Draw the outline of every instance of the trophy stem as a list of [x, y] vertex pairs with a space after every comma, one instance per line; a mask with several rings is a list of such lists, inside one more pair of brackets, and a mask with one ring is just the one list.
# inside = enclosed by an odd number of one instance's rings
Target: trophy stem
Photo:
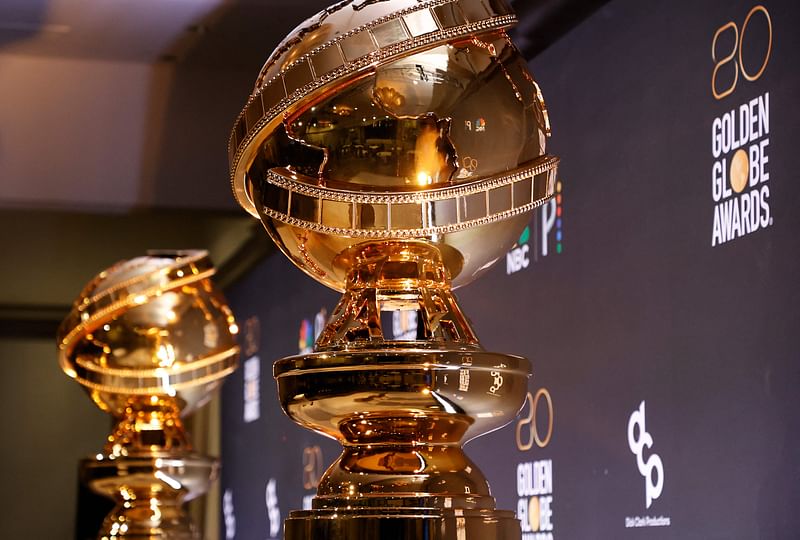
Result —
[[[339, 262], [349, 268], [346, 291], [317, 342], [314, 353], [278, 360], [274, 370], [284, 411], [297, 423], [340, 440], [344, 451], [322, 477], [311, 510], [292, 512], [286, 522], [287, 540], [345, 539], [366, 540], [408, 540], [422, 538], [440, 540], [519, 539], [521, 532], [513, 512], [497, 510], [485, 477], [461, 449], [464, 441], [504, 425], [515, 416], [525, 397], [530, 364], [522, 357], [484, 352], [450, 290], [450, 267], [458, 262], [429, 242], [409, 241], [364, 243], [343, 254]], [[419, 326], [416, 341], [388, 340], [382, 330], [380, 312], [400, 309], [417, 311]]]
[[350, 269], [347, 274], [346, 289], [315, 345], [317, 351], [349, 350], [353, 348], [383, 346], [389, 341], [382, 330], [381, 311], [416, 311], [419, 320], [418, 341], [426, 345], [459, 346], [479, 346], [477, 338], [451, 291], [451, 273], [461, 267], [462, 262], [459, 256], [442, 246], [420, 241], [409, 240], [388, 242], [369, 242], [355, 246], [338, 257], [337, 264]]
[[121, 500], [105, 519], [97, 537], [103, 539], [127, 538], [148, 539], [164, 538], [186, 540], [200, 540], [200, 534], [190, 518], [182, 508], [180, 500], [166, 500], [162, 497], [143, 500]]
[[118, 456], [108, 455], [81, 461], [81, 479], [95, 492], [114, 500], [117, 506], [106, 516], [97, 539], [109, 540], [130, 538], [155, 540], [162, 539], [199, 540], [200, 534], [189, 516], [182, 508], [183, 503], [205, 493], [217, 474], [218, 464], [216, 460], [208, 457], [186, 452], [167, 453], [154, 451], [151, 455]]
[[106, 442], [104, 449], [107, 454], [116, 456], [125, 455], [150, 454], [155, 447], [161, 452], [190, 452], [192, 447], [180, 416], [180, 411], [173, 398], [165, 396], [131, 396], [126, 401], [124, 409]]
[[[475, 464], [468, 459], [459, 445], [448, 445], [442, 446], [410, 444], [406, 445], [346, 445], [342, 454], [321, 479], [313, 505], [316, 509], [335, 509], [349, 506], [374, 507], [397, 507], [416, 508], [421, 507], [494, 508], [495, 503], [489, 492], [487, 481]], [[353, 481], [355, 475], [359, 475], [358, 482]], [[353, 502], [354, 496], [359, 501]]]

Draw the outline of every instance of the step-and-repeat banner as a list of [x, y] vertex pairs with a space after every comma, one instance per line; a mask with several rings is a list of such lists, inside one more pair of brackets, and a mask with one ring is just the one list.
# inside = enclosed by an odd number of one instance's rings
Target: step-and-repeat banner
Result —
[[[550, 151], [562, 158], [556, 197], [535, 214], [513, 250], [484, 277], [457, 293], [485, 348], [529, 357], [534, 365], [527, 402], [516, 422], [468, 444], [466, 450], [487, 475], [500, 507], [516, 510], [526, 539], [661, 538], [700, 539], [788, 539], [800, 536], [800, 201], [800, 5], [795, 2], [613, 0], [530, 63], [542, 87], [553, 125]], [[241, 326], [242, 365], [223, 388], [223, 537], [260, 540], [282, 537], [282, 521], [291, 509], [308, 507], [319, 476], [340, 452], [338, 444], [294, 425], [280, 410], [272, 373], [273, 360], [309, 349], [338, 298], [275, 254], [228, 292]], [[394, 336], [414, 331], [415, 320], [393, 319]], [[480, 135], [491, 139], [493, 126], [486, 124]]]

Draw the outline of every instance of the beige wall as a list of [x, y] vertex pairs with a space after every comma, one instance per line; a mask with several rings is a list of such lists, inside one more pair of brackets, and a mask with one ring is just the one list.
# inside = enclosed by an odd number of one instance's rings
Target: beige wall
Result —
[[152, 101], [160, 95], [151, 91], [151, 81], [158, 73], [158, 67], [138, 63], [0, 54], [0, 185], [0, 201], [5, 205], [28, 203], [32, 201], [62, 207], [71, 205], [129, 207], [139, 202], [139, 187], [145, 152], [147, 119], [154, 107]]
[[80, 387], [65, 375], [58, 367], [54, 339], [48, 340], [0, 340], [0, 406], [4, 419], [0, 436], [0, 474], [3, 480], [0, 492], [0, 538], [13, 539], [47, 538], [52, 540], [73, 538], [78, 487], [77, 465], [80, 458], [97, 454], [110, 427], [110, 418], [94, 406]]
[[[0, 340], [0, 410], [5, 415], [0, 438], [0, 476], [3, 480], [0, 492], [0, 539], [43, 539], [54, 540], [74, 538], [78, 490], [78, 463], [81, 458], [95, 455], [100, 450], [111, 427], [111, 418], [94, 406], [80, 386], [63, 374], [58, 365], [55, 349], [55, 340]], [[219, 455], [219, 396], [187, 422], [196, 451]], [[204, 532], [203, 539], [212, 540], [219, 536], [219, 494], [216, 482], [210, 493], [189, 505], [196, 523]]]

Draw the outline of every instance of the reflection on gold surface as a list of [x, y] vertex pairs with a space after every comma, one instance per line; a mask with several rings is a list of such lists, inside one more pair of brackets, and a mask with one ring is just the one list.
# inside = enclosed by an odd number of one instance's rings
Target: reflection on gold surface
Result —
[[377, 87], [374, 92], [375, 96], [374, 101], [385, 109], [398, 108], [404, 107], [406, 99], [398, 90], [392, 87], [387, 86], [385, 87]]
[[[229, 147], [233, 191], [242, 208], [259, 217], [279, 248], [308, 275], [343, 294], [311, 353], [278, 360], [274, 368], [282, 408], [298, 424], [341, 441], [344, 452], [320, 478], [312, 510], [292, 512], [285, 524], [286, 539], [435, 538], [439, 540], [519, 539], [521, 529], [512, 512], [497, 510], [484, 476], [462, 451], [463, 442], [511, 422], [526, 398], [530, 364], [525, 358], [484, 351], [451, 290], [475, 279], [511, 248], [536, 207], [553, 195], [558, 159], [544, 152], [550, 126], [541, 91], [505, 31], [516, 19], [503, 1], [449, 0], [433, 3], [398, 0], [391, 2], [340, 2], [302, 24], [283, 41], [263, 67], [252, 95], [235, 124]], [[399, 310], [418, 322], [415, 339], [398, 341], [384, 330], [386, 315]]]
[[235, 368], [239, 349], [234, 338], [238, 328], [224, 299], [209, 281], [214, 270], [205, 252], [158, 252], [117, 264], [99, 274], [84, 288], [59, 330], [59, 360], [64, 371], [82, 385], [99, 408], [114, 415], [116, 424], [106, 441], [102, 454], [81, 461], [81, 478], [92, 490], [115, 500], [118, 506], [106, 517], [98, 538], [199, 538], [198, 532], [181, 508], [182, 502], [203, 494], [217, 473], [217, 460], [193, 453], [181, 418], [206, 402], [225, 377]]
[[434, 115], [423, 117], [416, 140], [414, 155], [417, 184], [424, 187], [449, 181], [456, 167], [451, 163], [455, 161], [455, 152], [448, 138], [450, 123], [446, 120], [438, 121]]

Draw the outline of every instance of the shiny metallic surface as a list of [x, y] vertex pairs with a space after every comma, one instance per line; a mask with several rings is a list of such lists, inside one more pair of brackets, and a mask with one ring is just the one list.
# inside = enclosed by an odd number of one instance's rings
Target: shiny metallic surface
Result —
[[84, 482], [94, 491], [117, 501], [117, 506], [105, 521], [98, 538], [199, 538], [199, 534], [181, 507], [182, 502], [204, 493], [218, 472], [217, 460], [193, 452], [181, 418], [204, 404], [237, 364], [238, 352], [235, 336], [239, 329], [227, 304], [210, 280], [215, 271], [205, 251], [157, 252], [116, 264], [100, 273], [86, 285], [61, 326], [58, 339], [59, 359], [62, 369], [84, 387], [97, 406], [113, 415], [117, 423], [107, 438], [103, 452], [82, 462], [81, 473]]
[[219, 469], [218, 460], [190, 453], [183, 455], [164, 458], [142, 456], [118, 458], [103, 456], [81, 460], [81, 481], [95, 492], [115, 500], [117, 505], [106, 517], [98, 534], [99, 539], [131, 538], [195, 540], [201, 538], [200, 532], [181, 507], [183, 503], [205, 493], [210, 483], [216, 479]]
[[[511, 512], [497, 510], [485, 478], [460, 448], [465, 441], [511, 422], [525, 399], [531, 364], [524, 358], [484, 351], [451, 290], [469, 283], [507, 253], [529, 221], [532, 211], [553, 195], [558, 159], [545, 153], [551, 126], [541, 90], [505, 31], [517, 20], [503, 0], [353, 1], [340, 2], [296, 27], [263, 66], [251, 96], [235, 124], [229, 146], [233, 192], [244, 209], [259, 218], [280, 249], [309, 276], [344, 294], [310, 354], [278, 360], [275, 371], [282, 408], [297, 423], [341, 441], [344, 452], [322, 477], [311, 511], [293, 512], [286, 522], [286, 537], [292, 540], [319, 538], [435, 538], [439, 539], [520, 538], [520, 529]], [[396, 340], [384, 333], [381, 313], [399, 310], [412, 313], [419, 323], [415, 340]]]

